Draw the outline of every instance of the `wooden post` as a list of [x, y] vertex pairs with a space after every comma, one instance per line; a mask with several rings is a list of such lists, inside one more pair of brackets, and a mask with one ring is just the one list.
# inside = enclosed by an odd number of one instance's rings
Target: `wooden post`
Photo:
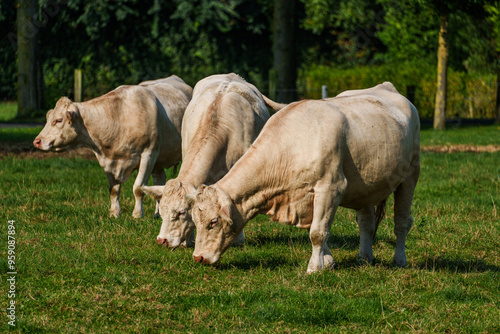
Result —
[[326, 99], [328, 96], [328, 92], [327, 85], [322, 85], [322, 99]]
[[82, 70], [80, 69], [75, 69], [74, 72], [74, 102], [82, 102], [83, 98], [83, 94], [82, 75]]

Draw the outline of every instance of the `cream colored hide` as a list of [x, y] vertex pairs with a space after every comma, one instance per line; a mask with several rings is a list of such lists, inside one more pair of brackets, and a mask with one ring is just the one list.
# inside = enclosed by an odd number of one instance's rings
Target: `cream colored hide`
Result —
[[313, 250], [306, 272], [315, 272], [325, 268], [333, 268], [334, 261], [327, 244], [331, 225], [338, 205], [356, 210], [360, 234], [359, 258], [364, 261], [372, 262], [372, 242], [377, 226], [374, 207], [382, 208], [389, 195], [394, 192], [396, 249], [393, 260], [396, 265], [404, 267], [407, 263], [405, 252], [406, 237], [413, 223], [410, 211], [414, 191], [419, 175], [419, 117], [416, 109], [406, 98], [399, 94], [391, 83], [386, 82], [370, 89], [344, 92], [336, 97], [324, 100], [310, 100], [293, 103], [271, 117], [252, 146], [227, 174], [213, 186], [200, 186], [195, 196], [186, 196], [192, 208], [192, 216], [197, 228], [196, 242], [193, 256], [195, 261], [207, 264], [216, 263], [249, 220], [259, 213], [270, 215], [272, 220], [308, 229]]
[[192, 88], [186, 84], [176, 75], [163, 79], [145, 82], [135, 86], [121, 86], [103, 96], [81, 103], [76, 103], [63, 96], [53, 110], [48, 111], [46, 125], [34, 141], [34, 146], [42, 150], [59, 152], [82, 147], [90, 148], [95, 154], [108, 179], [111, 202], [110, 216], [119, 217], [121, 213], [119, 198], [121, 184], [127, 180], [134, 170], [139, 169], [133, 187], [135, 202], [133, 217], [143, 217], [143, 193], [140, 187], [146, 184], [151, 173], [155, 184], [165, 184], [166, 178], [164, 169], [178, 164], [181, 160], [181, 127], [183, 114], [191, 98]]
[[[197, 187], [204, 183], [210, 184], [214, 183], [227, 173], [236, 162], [247, 150], [269, 118], [269, 113], [266, 107], [266, 102], [272, 104], [275, 109], [284, 107], [263, 97], [256, 87], [235, 74], [231, 73], [211, 76], [199, 81], [194, 88], [193, 98], [187, 108], [183, 119], [182, 130], [182, 148], [183, 162], [177, 178], [168, 181], [165, 186], [143, 187], [145, 193], [150, 195], [160, 201], [160, 212], [163, 222], [157, 240], [157, 244], [172, 247], [183, 245], [189, 246], [193, 244], [195, 226], [191, 218], [191, 212], [185, 199], [186, 194], [195, 192]], [[233, 240], [237, 244], [245, 242], [242, 233], [237, 240]]]

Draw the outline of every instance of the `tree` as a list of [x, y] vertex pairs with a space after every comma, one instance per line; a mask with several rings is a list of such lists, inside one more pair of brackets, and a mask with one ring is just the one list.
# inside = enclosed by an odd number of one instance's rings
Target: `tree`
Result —
[[434, 129], [440, 130], [445, 129], [446, 125], [447, 84], [447, 75], [449, 51], [449, 23], [450, 15], [454, 13], [465, 13], [473, 17], [479, 18], [484, 16], [483, 11], [483, 0], [416, 0], [419, 2], [433, 9], [440, 21], [439, 36], [439, 42], [437, 54], [437, 86], [434, 115]]
[[287, 103], [297, 100], [296, 80], [297, 78], [296, 53], [294, 38], [296, 27], [296, 23], [294, 18], [295, 6], [295, 0], [275, 0], [274, 5], [274, 18], [273, 41], [274, 67], [277, 79], [277, 101]]
[[444, 129], [446, 126], [446, 114], [447, 92], [447, 71], [449, 51], [448, 34], [448, 25], [449, 13], [444, 12], [439, 15], [440, 20], [439, 39], [439, 43], [437, 55], [437, 85], [434, 115], [434, 121], [433, 123], [434, 129]]
[[497, 57], [496, 62], [497, 85], [496, 96], [496, 112], [495, 123], [500, 125], [500, 1], [494, 1], [493, 3], [485, 5], [486, 12], [488, 13], [488, 23], [490, 24], [492, 33], [492, 42], [495, 49]]
[[17, 12], [17, 42], [18, 64], [18, 116], [29, 116], [34, 112], [41, 109], [43, 105], [43, 79], [41, 63], [38, 57], [38, 35], [40, 23], [39, 18], [36, 16], [38, 8], [37, 0], [20, 0]]

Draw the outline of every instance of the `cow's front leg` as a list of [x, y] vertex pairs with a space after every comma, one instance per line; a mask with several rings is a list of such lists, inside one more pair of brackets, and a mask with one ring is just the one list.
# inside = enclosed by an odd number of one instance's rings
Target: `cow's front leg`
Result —
[[111, 217], [119, 218], [121, 214], [121, 209], [119, 199], [120, 191], [121, 187], [121, 183], [115, 179], [115, 177], [110, 173], [106, 173], [109, 185], [109, 190], [111, 203], [110, 214]]
[[313, 213], [313, 220], [309, 232], [312, 245], [312, 254], [308, 264], [307, 273], [312, 273], [324, 269], [333, 269], [334, 265], [334, 259], [328, 247], [327, 242], [332, 222], [342, 194], [345, 187], [343, 180], [337, 186], [333, 187], [330, 185], [323, 188], [315, 189], [315, 193]]
[[135, 199], [135, 204], [133, 212], [133, 218], [141, 218], [144, 216], [143, 205], [143, 200], [144, 194], [141, 187], [146, 185], [150, 176], [157, 158], [158, 154], [146, 153], [141, 154], [141, 160], [139, 166], [138, 172], [133, 187], [133, 191]]

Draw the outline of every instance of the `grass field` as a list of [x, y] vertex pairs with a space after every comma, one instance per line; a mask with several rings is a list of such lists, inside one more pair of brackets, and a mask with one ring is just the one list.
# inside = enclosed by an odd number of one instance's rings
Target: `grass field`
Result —
[[[328, 242], [336, 262], [336, 270], [310, 275], [305, 274], [312, 247], [305, 231], [269, 222], [266, 216], [259, 216], [246, 226], [246, 246], [228, 250], [218, 265], [211, 267], [199, 265], [192, 260], [192, 249], [171, 250], [155, 245], [161, 221], [152, 219], [154, 204], [150, 198], [145, 200], [146, 219], [135, 220], [130, 217], [133, 208], [132, 179], [126, 183], [122, 192], [123, 218], [108, 219], [109, 200], [106, 177], [96, 161], [79, 158], [22, 158], [12, 155], [0, 159], [0, 214], [1, 218], [0, 239], [0, 301], [4, 311], [10, 302], [7, 259], [9, 220], [15, 228], [16, 327], [9, 326], [6, 314], [2, 314], [1, 329], [29, 333], [214, 333], [351, 333], [406, 332], [489, 333], [500, 332], [500, 218], [498, 214], [500, 202], [500, 153], [461, 153], [443, 154], [422, 152], [422, 174], [414, 198], [413, 215], [415, 222], [407, 241], [408, 268], [398, 269], [390, 266], [394, 248], [392, 198], [388, 204], [387, 218], [381, 223], [374, 246], [375, 265], [359, 265], [356, 260], [359, 244], [359, 234], [354, 212], [344, 209], [339, 209]], [[422, 131], [422, 143], [499, 145], [498, 126], [439, 132], [427, 130]], [[1, 140], [31, 142], [38, 130], [4, 130], [0, 132]]]

